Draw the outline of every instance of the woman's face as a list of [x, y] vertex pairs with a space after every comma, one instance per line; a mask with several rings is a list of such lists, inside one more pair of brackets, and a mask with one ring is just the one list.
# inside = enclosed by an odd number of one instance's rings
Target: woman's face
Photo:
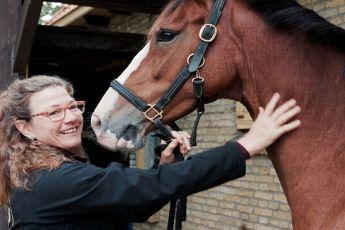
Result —
[[[81, 135], [83, 124], [83, 118], [82, 113], [72, 113], [68, 108], [65, 112], [65, 117], [59, 121], [53, 121], [48, 117], [43, 115], [32, 117], [29, 122], [28, 125], [31, 131], [38, 141], [54, 146], [70, 151], [72, 151], [81, 144]], [[34, 114], [47, 111], [55, 108], [67, 105], [76, 100], [70, 96], [66, 89], [60, 86], [52, 86], [35, 93], [29, 98], [29, 107], [31, 114]]]

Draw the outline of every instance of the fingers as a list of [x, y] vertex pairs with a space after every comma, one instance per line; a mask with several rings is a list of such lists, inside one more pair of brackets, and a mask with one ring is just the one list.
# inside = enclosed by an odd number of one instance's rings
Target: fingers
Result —
[[264, 108], [260, 106], [259, 109], [259, 114], [258, 114], [256, 119], [260, 117], [264, 114], [265, 111]]
[[289, 100], [277, 108], [272, 114], [272, 115], [274, 118], [278, 118], [281, 115], [287, 111], [291, 108], [295, 106], [297, 103], [295, 99], [291, 99]]
[[173, 151], [179, 144], [179, 142], [175, 139], [171, 141], [164, 151], [162, 151], [161, 158], [164, 158], [164, 161], [166, 161], [172, 157], [173, 157]]
[[271, 115], [274, 110], [275, 109], [280, 98], [280, 95], [277, 93], [275, 93], [272, 97], [268, 103], [265, 108], [265, 112], [267, 115]]
[[301, 110], [299, 106], [295, 106], [291, 108], [280, 115], [280, 116], [276, 118], [277, 125], [282, 125], [284, 124], [292, 118], [296, 116], [296, 115], [300, 113]]
[[177, 131], [173, 131], [172, 134], [176, 139], [180, 145], [180, 152], [184, 155], [185, 155], [191, 150], [190, 141], [191, 136], [186, 132], [182, 131], [176, 132]]
[[287, 123], [290, 120], [301, 112], [301, 108], [297, 105], [297, 103], [295, 99], [291, 99], [287, 101], [277, 108], [275, 110], [274, 108], [279, 100], [279, 99], [275, 98], [275, 94], [270, 101], [269, 104], [272, 104], [266, 106], [266, 111], [268, 106], [268, 113], [271, 108], [273, 108], [272, 114], [268, 115], [273, 123], [272, 122], [274, 128], [278, 131], [276, 139], [277, 138], [283, 134], [285, 133], [293, 130], [300, 126], [301, 124], [300, 120], [295, 120], [291, 122]]
[[167, 147], [163, 152], [167, 151], [167, 152], [172, 154], [173, 150], [179, 145], [179, 142], [175, 139], [171, 141]]
[[264, 112], [264, 108], [260, 106], [259, 109], [259, 115], [263, 114]]
[[293, 130], [300, 126], [301, 124], [300, 120], [295, 120], [291, 122], [284, 125], [280, 127], [280, 135], [284, 134], [285, 133]]
[[183, 144], [183, 139], [181, 134], [179, 133], [181, 132], [173, 131], [171, 133], [173, 137], [177, 140], [179, 144]]
[[186, 132], [182, 131], [177, 132], [173, 130], [172, 135], [175, 139], [172, 140], [166, 148], [161, 154], [160, 164], [171, 163], [175, 161], [176, 161], [175, 157], [173, 153], [174, 149], [176, 149], [179, 145], [180, 151], [183, 155], [186, 155], [189, 151], [191, 149], [190, 144], [190, 140], [191, 136]]

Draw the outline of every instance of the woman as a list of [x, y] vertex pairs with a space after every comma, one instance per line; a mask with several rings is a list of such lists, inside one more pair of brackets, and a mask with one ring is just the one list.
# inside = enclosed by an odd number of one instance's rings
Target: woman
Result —
[[185, 133], [174, 133], [175, 138], [162, 154], [161, 164], [158, 169], [146, 170], [127, 168], [117, 163], [112, 163], [106, 168], [101, 168], [85, 163], [86, 159], [81, 147], [81, 136], [83, 121], [82, 113], [86, 104], [82, 101], [76, 101], [73, 97], [73, 88], [68, 82], [56, 77], [38, 76], [23, 80], [17, 80], [0, 96], [0, 206], [8, 205], [12, 216], [11, 229], [115, 229], [114, 221], [143, 221], [171, 200], [181, 196], [189, 195], [245, 175], [245, 159], [260, 152], [271, 144], [284, 133], [297, 128], [301, 123], [297, 120], [286, 123], [301, 111], [293, 99], [275, 109], [280, 96], [276, 93], [265, 108], [260, 108], [260, 113], [249, 132], [236, 142], [230, 142], [222, 146], [194, 156], [186, 161], [173, 164], [162, 164], [174, 161], [172, 151], [179, 146], [182, 153], [186, 154], [190, 148], [188, 141], [189, 136]]

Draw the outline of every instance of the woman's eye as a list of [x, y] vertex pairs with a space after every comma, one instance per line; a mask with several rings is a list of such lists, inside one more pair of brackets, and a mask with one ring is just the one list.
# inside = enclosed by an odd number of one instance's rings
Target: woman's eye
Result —
[[57, 110], [53, 110], [48, 113], [48, 116], [54, 116], [58, 115], [61, 111], [63, 109], [55, 109]]
[[176, 33], [172, 31], [168, 30], [163, 30], [159, 32], [156, 39], [159, 42], [169, 42], [173, 40], [176, 36]]
[[78, 110], [78, 106], [75, 104], [71, 105], [70, 105], [68, 109], [73, 111], [74, 110]]

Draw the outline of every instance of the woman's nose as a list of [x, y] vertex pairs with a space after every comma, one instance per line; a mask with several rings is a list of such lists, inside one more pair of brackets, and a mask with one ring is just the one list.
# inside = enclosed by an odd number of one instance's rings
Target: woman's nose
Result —
[[65, 110], [65, 115], [64, 120], [66, 123], [76, 120], [78, 117], [79, 116], [75, 114], [68, 109]]

